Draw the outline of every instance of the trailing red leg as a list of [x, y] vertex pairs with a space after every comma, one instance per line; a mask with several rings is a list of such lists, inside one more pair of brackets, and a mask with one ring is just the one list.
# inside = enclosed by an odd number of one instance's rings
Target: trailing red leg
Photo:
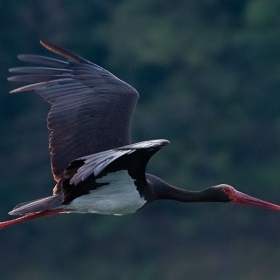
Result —
[[52, 210], [47, 210], [40, 212], [33, 213], [27, 214], [18, 218], [2, 222], [0, 222], [0, 230], [1, 230], [9, 226], [13, 225], [17, 223], [23, 222], [37, 218], [44, 216], [54, 215], [55, 214], [63, 212], [64, 212], [68, 211], [64, 209], [56, 209]]

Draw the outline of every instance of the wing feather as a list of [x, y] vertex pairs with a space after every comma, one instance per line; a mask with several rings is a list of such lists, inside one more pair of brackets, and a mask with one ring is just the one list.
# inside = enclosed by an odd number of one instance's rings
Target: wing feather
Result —
[[51, 164], [54, 177], [57, 181], [63, 178], [63, 171], [72, 161], [79, 157], [125, 145], [130, 144], [130, 132], [132, 115], [138, 99], [138, 93], [133, 87], [122, 81], [106, 70], [99, 66], [69, 51], [45, 42], [40, 43], [49, 50], [65, 57], [67, 61], [36, 55], [18, 55], [20, 61], [41, 65], [37, 66], [16, 67], [10, 69], [11, 73], [19, 74], [8, 79], [13, 82], [24, 82], [28, 84], [11, 91], [11, 93], [30, 91], [35, 91], [52, 104], [47, 120], [50, 131], [49, 143], [51, 155]]
[[[70, 178], [70, 184], [73, 184], [77, 185], [81, 182], [86, 180], [89, 176], [94, 175], [94, 177], [98, 177], [102, 171], [115, 161], [125, 155], [131, 155], [137, 151], [141, 153], [141, 157], [145, 161], [140, 163], [145, 168], [148, 161], [153, 154], [161, 148], [169, 143], [169, 141], [164, 139], [158, 139], [156, 140], [145, 141], [110, 150], [87, 156], [79, 158], [74, 161], [82, 161], [83, 165], [78, 169], [76, 174]], [[130, 169], [129, 163], [133, 161], [133, 165], [140, 167], [138, 163], [133, 160], [126, 158], [127, 164], [121, 164], [117, 166], [115, 171], [118, 171], [127, 166], [128, 170]], [[67, 179], [67, 171], [71, 170], [71, 164], [66, 170], [65, 176]], [[145, 172], [142, 169], [141, 172]]]
[[106, 188], [107, 182], [100, 184], [97, 179], [102, 178], [106, 178], [109, 173], [114, 173], [123, 170], [127, 170], [130, 176], [136, 181], [144, 183], [146, 182], [145, 170], [148, 162], [152, 155], [165, 145], [169, 144], [169, 141], [162, 139], [157, 140], [153, 140], [141, 142], [105, 151], [79, 158], [73, 161], [64, 172], [64, 177], [65, 179], [60, 182], [62, 190], [63, 203], [67, 204], [68, 203], [77, 197], [87, 194], [92, 190], [102, 187], [102, 188]]

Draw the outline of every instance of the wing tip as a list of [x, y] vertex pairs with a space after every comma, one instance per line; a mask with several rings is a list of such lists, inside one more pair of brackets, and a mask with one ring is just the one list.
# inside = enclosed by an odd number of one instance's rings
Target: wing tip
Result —
[[69, 60], [73, 62], [79, 63], [83, 62], [84, 63], [89, 63], [88, 61], [80, 56], [75, 54], [76, 53], [71, 52], [68, 50], [50, 43], [43, 40], [39, 40], [40, 44], [48, 50], [59, 55], [63, 56]]
[[170, 143], [170, 141], [166, 139], [161, 139], [162, 141], [162, 145], [165, 146], [169, 145]]
[[125, 146], [117, 148], [115, 149], [118, 150], [135, 149], [146, 149], [159, 147], [163, 147], [168, 145], [169, 143], [170, 145], [170, 141], [166, 139], [155, 139], [153, 140], [149, 140], [140, 142]]
[[47, 49], [51, 51], [57, 47], [52, 44], [43, 40], [39, 40], [40, 44]]

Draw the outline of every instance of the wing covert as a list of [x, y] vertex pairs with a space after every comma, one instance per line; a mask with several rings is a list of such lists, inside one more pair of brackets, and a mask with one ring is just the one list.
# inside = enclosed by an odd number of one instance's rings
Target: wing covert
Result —
[[[144, 175], [145, 169], [148, 162], [152, 155], [164, 146], [168, 145], [170, 141], [163, 139], [154, 140], [144, 141], [129, 145], [109, 150], [94, 154], [79, 158], [74, 161], [69, 165], [65, 171], [64, 176], [70, 180], [70, 184], [74, 184], [77, 185], [83, 181], [85, 181], [89, 176], [94, 175], [94, 177], [98, 177], [103, 171], [111, 165], [110, 172], [115, 172], [124, 169], [131, 170], [135, 165], [142, 177]], [[117, 162], [115, 161], [123, 157], [123, 159]], [[124, 157], [126, 155], [132, 155], [129, 157]], [[74, 167], [75, 172], [72, 171], [73, 167]], [[133, 165], [129, 164], [133, 161]], [[80, 161], [80, 164], [75, 164]], [[137, 157], [137, 153], [139, 154]]]
[[79, 158], [70, 163], [64, 173], [64, 180], [61, 181], [61, 187], [64, 202], [68, 202], [81, 195], [87, 194], [92, 190], [101, 187], [106, 187], [106, 185], [98, 184], [96, 180], [100, 178], [105, 178], [110, 173], [114, 173], [123, 170], [127, 170], [131, 178], [138, 182], [146, 182], [146, 178], [145, 174], [146, 166], [150, 158], [160, 149], [170, 143], [168, 140], [160, 139], [156, 140], [145, 141], [117, 148]]

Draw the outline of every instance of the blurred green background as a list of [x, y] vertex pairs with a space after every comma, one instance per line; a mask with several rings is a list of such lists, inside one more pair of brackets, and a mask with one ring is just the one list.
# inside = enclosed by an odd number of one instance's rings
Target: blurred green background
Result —
[[[67, 48], [102, 66], [136, 88], [141, 96], [134, 118], [132, 131], [133, 141], [161, 138], [169, 139], [171, 144], [155, 155], [148, 166], [149, 170], [174, 185], [191, 190], [197, 190], [221, 183], [229, 183], [241, 191], [280, 204], [280, 2], [276, 0], [245, 0], [241, 1], [219, 0], [91, 0], [75, 1], [51, 0], [31, 1], [1, 0], [0, 5], [0, 55], [1, 61], [0, 128], [1, 161], [0, 220], [11, 218], [6, 213], [20, 202], [49, 195], [54, 184], [49, 165], [48, 135], [45, 119], [50, 106], [34, 93], [8, 95], [16, 85], [7, 83], [8, 68], [22, 65], [15, 56], [20, 53], [50, 54], [39, 45], [39, 38]], [[54, 279], [66, 280], [81, 279], [167, 280], [172, 279], [280, 279], [280, 213], [251, 207], [215, 203], [187, 204], [165, 201], [155, 203], [132, 215], [121, 217], [90, 215], [59, 215], [17, 225], [0, 232], [0, 267], [1, 279], [41, 280]]]

